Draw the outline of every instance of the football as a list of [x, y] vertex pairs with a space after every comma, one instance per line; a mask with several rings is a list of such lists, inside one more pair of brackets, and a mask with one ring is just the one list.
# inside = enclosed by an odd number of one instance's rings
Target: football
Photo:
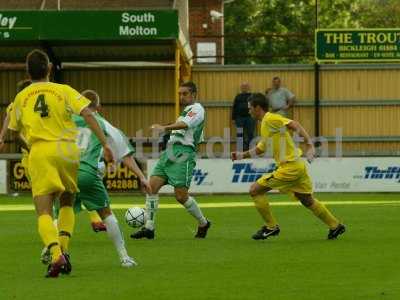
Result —
[[126, 223], [130, 226], [135, 228], [143, 226], [145, 223], [145, 210], [139, 207], [131, 207], [126, 211], [125, 216]]

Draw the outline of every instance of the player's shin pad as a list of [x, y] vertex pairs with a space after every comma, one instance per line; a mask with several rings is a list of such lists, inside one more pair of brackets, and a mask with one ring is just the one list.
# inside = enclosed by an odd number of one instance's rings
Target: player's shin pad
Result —
[[339, 221], [335, 218], [325, 205], [316, 199], [315, 198], [313, 204], [309, 207], [308, 207], [313, 213], [316, 216], [323, 222], [331, 229], [335, 228], [339, 225]]
[[157, 195], [147, 195], [146, 198], [146, 222], [145, 227], [148, 229], [153, 230], [154, 228], [155, 215], [158, 208], [159, 198], [159, 196]]
[[58, 259], [61, 254], [61, 250], [59, 245], [59, 241], [57, 237], [57, 230], [53, 223], [53, 221], [50, 215], [41, 215], [38, 219], [38, 230], [44, 244], [50, 250], [52, 257], [53, 261]]
[[62, 251], [67, 252], [68, 252], [69, 247], [69, 243], [71, 236], [72, 235], [75, 223], [75, 215], [72, 207], [70, 206], [64, 206], [60, 208], [58, 223], [59, 231], [59, 239]]
[[257, 210], [265, 222], [266, 227], [270, 229], [274, 228], [278, 225], [276, 220], [272, 214], [269, 203], [266, 196], [264, 195], [258, 195], [254, 197], [253, 196], [254, 203]]

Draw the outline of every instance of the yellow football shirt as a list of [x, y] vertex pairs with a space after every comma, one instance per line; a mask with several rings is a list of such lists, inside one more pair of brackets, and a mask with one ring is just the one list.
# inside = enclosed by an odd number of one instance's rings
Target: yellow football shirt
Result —
[[297, 161], [301, 157], [302, 153], [301, 149], [296, 147], [293, 139], [289, 129], [286, 127], [292, 120], [286, 118], [278, 114], [267, 112], [264, 116], [261, 123], [261, 139], [256, 147], [265, 152], [269, 144], [272, 148], [272, 154], [274, 159], [278, 165], [287, 162]]
[[12, 102], [7, 106], [6, 111], [6, 113], [9, 114], [12, 112], [13, 106], [13, 102]]
[[84, 97], [77, 91], [69, 86], [50, 82], [36, 82], [27, 87], [19, 93], [14, 100], [13, 107], [10, 113], [10, 122], [8, 128], [14, 130], [19, 131], [23, 133], [29, 145], [31, 145], [37, 141], [71, 141], [75, 142], [78, 132], [75, 124], [72, 120], [72, 114], [80, 114], [81, 110], [89, 105], [90, 101]]

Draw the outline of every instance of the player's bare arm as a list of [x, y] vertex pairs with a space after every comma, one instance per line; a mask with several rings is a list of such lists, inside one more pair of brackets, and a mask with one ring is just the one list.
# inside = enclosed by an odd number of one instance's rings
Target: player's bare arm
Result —
[[[10, 116], [7, 112], [7, 114], [3, 122], [3, 127], [1, 128], [0, 135], [0, 149], [1, 151], [4, 147], [5, 143], [5, 136], [8, 131], [8, 127], [10, 120]], [[15, 135], [15, 139], [20, 145], [26, 149], [29, 149], [27, 145], [29, 144], [21, 133], [18, 133], [18, 135]]]
[[98, 123], [93, 115], [92, 111], [87, 107], [86, 107], [81, 111], [81, 115], [85, 120], [85, 121], [93, 132], [98, 138], [103, 147], [105, 160], [112, 163], [114, 162], [114, 158], [111, 147], [107, 144], [106, 138], [103, 132]]
[[151, 127], [152, 130], [155, 130], [163, 132], [166, 131], [177, 130], [184, 129], [188, 128], [188, 125], [185, 123], [181, 121], [168, 125], [153, 124]]
[[312, 141], [310, 136], [300, 123], [296, 121], [291, 121], [287, 126], [287, 128], [292, 130], [299, 134], [303, 139], [304, 137], [304, 141], [306, 144], [307, 149], [306, 150], [306, 156], [308, 161], [310, 162], [314, 159], [315, 155], [315, 149]]
[[25, 139], [22, 138], [19, 132], [11, 129], [12, 135], [13, 140], [14, 140], [20, 145], [24, 148], [26, 149], [30, 149], [29, 148]]
[[244, 159], [254, 157], [263, 154], [264, 152], [263, 150], [257, 147], [254, 147], [254, 148], [247, 150], [249, 151], [239, 152], [233, 152], [231, 153], [231, 157], [232, 161]]
[[3, 122], [3, 125], [0, 132], [0, 151], [4, 146], [4, 142], [6, 133], [7, 133], [9, 121], [9, 114], [7, 114]]
[[135, 173], [138, 177], [144, 190], [147, 194], [151, 194], [152, 193], [150, 184], [137, 164], [131, 155], [128, 155], [123, 158], [123, 162], [128, 168], [129, 169]]

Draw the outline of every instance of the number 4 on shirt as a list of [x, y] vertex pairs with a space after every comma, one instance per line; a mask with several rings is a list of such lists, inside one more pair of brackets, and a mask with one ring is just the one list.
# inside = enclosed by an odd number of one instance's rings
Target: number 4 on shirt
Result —
[[45, 100], [45, 96], [44, 94], [40, 94], [37, 98], [34, 108], [35, 113], [36, 112], [40, 112], [40, 116], [43, 118], [44, 117], [48, 117], [49, 115], [48, 107]]

